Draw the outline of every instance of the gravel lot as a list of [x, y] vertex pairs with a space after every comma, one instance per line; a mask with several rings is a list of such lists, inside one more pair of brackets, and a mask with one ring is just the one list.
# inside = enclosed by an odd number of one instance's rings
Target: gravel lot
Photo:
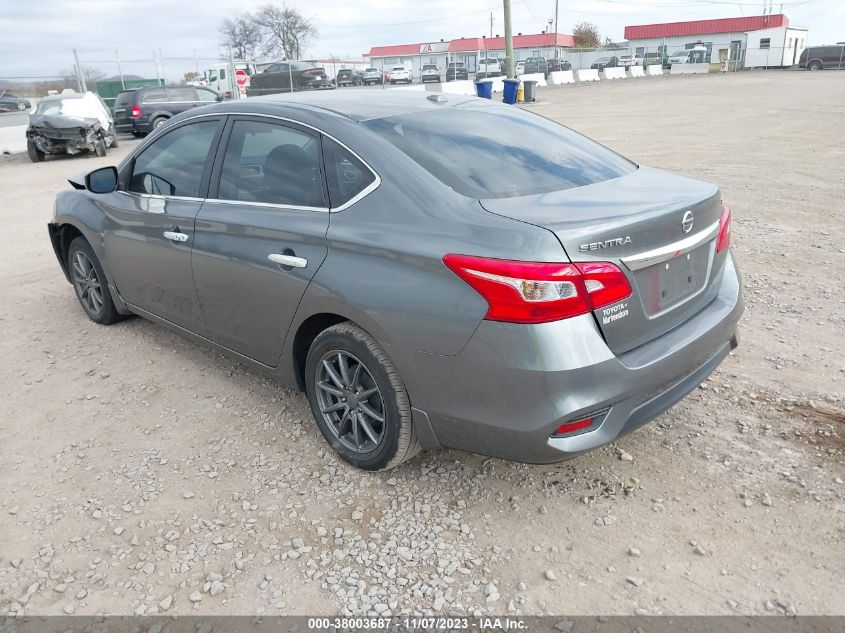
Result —
[[736, 75], [677, 77], [543, 89], [532, 109], [570, 125], [640, 162], [717, 180], [734, 211], [734, 248], [745, 277], [747, 306], [740, 347], [705, 385], [650, 425], [593, 454], [556, 466], [527, 466], [455, 452], [422, 455], [398, 470], [376, 475], [354, 471], [333, 457], [312, 421], [305, 398], [141, 318], [104, 328], [87, 321], [55, 260], [45, 230], [55, 194], [68, 186], [65, 178], [117, 160], [135, 144], [129, 140], [105, 159], [77, 158], [32, 165], [24, 156], [0, 157], [4, 196], [1, 219], [8, 232], [0, 256], [2, 391], [0, 407], [0, 614], [190, 613], [219, 614], [411, 613], [620, 614], [845, 614], [841, 590], [845, 543], [845, 317], [844, 201], [845, 197], [845, 73], [749, 72]]

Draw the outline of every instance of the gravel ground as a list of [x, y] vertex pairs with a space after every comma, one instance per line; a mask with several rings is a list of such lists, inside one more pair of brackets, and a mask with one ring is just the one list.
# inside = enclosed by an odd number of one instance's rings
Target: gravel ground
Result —
[[76, 158], [33, 165], [20, 155], [0, 159], [5, 200], [0, 210], [8, 234], [0, 254], [2, 390], [0, 414], [0, 613], [397, 614], [401, 613], [628, 614], [845, 614], [840, 585], [845, 557], [845, 411], [843, 205], [845, 198], [845, 73], [756, 72], [725, 76], [675, 77], [541, 90], [535, 111], [566, 123], [641, 162], [717, 180], [734, 210], [734, 249], [743, 270], [747, 301], [740, 347], [702, 387], [650, 425], [593, 454], [556, 466], [528, 466], [456, 452], [428, 453], [389, 473], [368, 474], [349, 469], [326, 448], [302, 396], [147, 321], [135, 318], [105, 329], [86, 320], [56, 263], [45, 230], [55, 193], [67, 186], [66, 178], [118, 159], [135, 144], [129, 140], [106, 159]]

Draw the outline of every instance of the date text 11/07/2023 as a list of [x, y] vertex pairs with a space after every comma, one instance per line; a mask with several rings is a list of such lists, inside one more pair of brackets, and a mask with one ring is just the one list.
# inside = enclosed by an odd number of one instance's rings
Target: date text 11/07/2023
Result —
[[409, 617], [322, 617], [308, 618], [307, 624], [308, 629], [317, 631], [324, 630], [345, 630], [349, 629], [364, 630], [385, 630], [392, 629], [397, 626], [404, 630], [468, 630], [491, 631], [510, 631], [527, 630], [528, 626], [524, 619], [511, 617]]

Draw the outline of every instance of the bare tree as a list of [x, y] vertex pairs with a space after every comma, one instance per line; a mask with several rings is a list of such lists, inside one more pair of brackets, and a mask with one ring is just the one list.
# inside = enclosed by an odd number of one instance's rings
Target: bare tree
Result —
[[587, 22], [581, 22], [574, 27], [573, 32], [575, 47], [580, 48], [594, 48], [600, 45], [601, 39], [597, 25]]
[[255, 16], [255, 21], [263, 28], [264, 42], [264, 54], [268, 56], [282, 55], [286, 59], [299, 59], [311, 38], [316, 37], [317, 31], [313, 24], [297, 10], [284, 5], [280, 6], [269, 3], [259, 8]]
[[231, 18], [225, 18], [218, 29], [223, 39], [223, 44], [231, 47], [234, 58], [240, 60], [253, 60], [262, 42], [262, 26], [256, 21], [255, 16], [246, 11]]
[[184, 73], [182, 80], [182, 84], [183, 83], [187, 84], [196, 79], [200, 74], [194, 71], [193, 71], [189, 71]]
[[[96, 82], [101, 81], [106, 78], [106, 73], [99, 69], [91, 66], [82, 66], [81, 70], [87, 86], [88, 90], [93, 92], [97, 92]], [[58, 74], [62, 79], [63, 83], [72, 86], [77, 86], [77, 74], [75, 69], [69, 70], [59, 70]]]

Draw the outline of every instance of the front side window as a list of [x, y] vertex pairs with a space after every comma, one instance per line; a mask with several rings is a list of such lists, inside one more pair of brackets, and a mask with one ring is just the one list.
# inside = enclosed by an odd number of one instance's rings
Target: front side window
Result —
[[489, 104], [466, 103], [458, 106], [366, 121], [364, 125], [395, 146], [446, 185], [462, 195], [478, 199], [514, 197], [567, 189], [609, 180], [636, 170], [636, 165], [608, 149], [546, 118], [522, 110]]
[[321, 175], [319, 141], [315, 135], [291, 127], [263, 121], [238, 120], [234, 123], [222, 166], [218, 198], [228, 200], [286, 205], [300, 207], [326, 207]]
[[218, 99], [218, 94], [210, 90], [202, 88], [197, 88], [198, 100], [202, 102], [216, 102]]
[[348, 150], [331, 139], [323, 137], [323, 151], [330, 201], [333, 208], [343, 205], [360, 193], [376, 180], [371, 170], [367, 167]]
[[135, 158], [129, 183], [128, 191], [136, 193], [188, 197], [198, 197], [203, 174], [215, 136], [220, 125], [219, 121], [203, 121], [178, 127], [155, 140]]
[[770, 38], [761, 38], [760, 41], [760, 48], [763, 49], [769, 49], [770, 47]]

